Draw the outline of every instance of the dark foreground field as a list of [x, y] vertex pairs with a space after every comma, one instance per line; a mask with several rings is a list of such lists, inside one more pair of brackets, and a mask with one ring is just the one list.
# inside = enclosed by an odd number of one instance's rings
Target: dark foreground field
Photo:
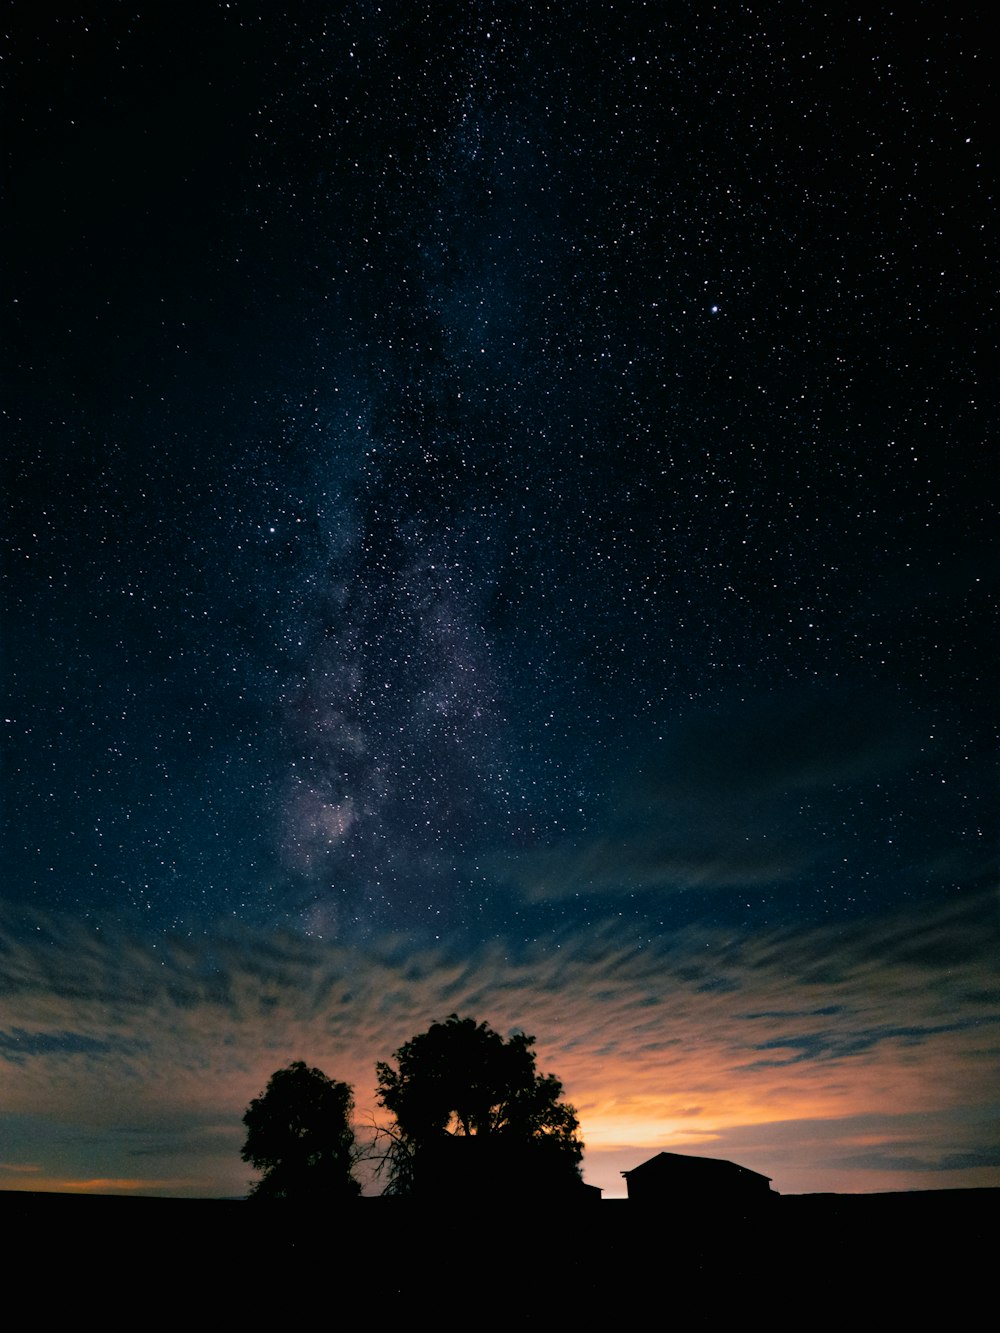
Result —
[[753, 1216], [725, 1216], [715, 1211], [672, 1217], [668, 1211], [614, 1200], [559, 1212], [537, 1206], [430, 1208], [399, 1200], [363, 1199], [338, 1212], [307, 1213], [279, 1204], [0, 1193], [9, 1287], [28, 1280], [47, 1309], [117, 1305], [120, 1315], [168, 1317], [280, 1319], [285, 1328], [316, 1320], [381, 1325], [421, 1313], [466, 1328], [536, 1327], [549, 1322], [594, 1319], [713, 1328], [718, 1318], [747, 1314], [778, 1327], [802, 1326], [831, 1311], [871, 1315], [940, 1314], [963, 1323], [995, 1289], [1000, 1212], [1000, 1190], [949, 1190], [907, 1194], [781, 1196]]

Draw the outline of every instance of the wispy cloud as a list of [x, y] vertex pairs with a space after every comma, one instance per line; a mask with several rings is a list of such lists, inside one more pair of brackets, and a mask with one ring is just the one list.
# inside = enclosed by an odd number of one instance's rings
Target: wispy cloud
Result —
[[802, 802], [833, 803], [844, 785], [861, 786], [895, 771], [916, 755], [916, 719], [903, 715], [893, 698], [820, 688], [745, 700], [736, 706], [695, 715], [667, 730], [656, 747], [619, 759], [621, 774], [596, 829], [526, 853], [497, 867], [499, 874], [531, 900], [558, 899], [582, 894], [770, 886], [790, 882], [816, 861], [815, 812], [803, 823]]

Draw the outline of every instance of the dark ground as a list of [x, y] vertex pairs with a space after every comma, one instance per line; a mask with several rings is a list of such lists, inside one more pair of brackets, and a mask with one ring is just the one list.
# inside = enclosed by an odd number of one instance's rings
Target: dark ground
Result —
[[619, 1200], [557, 1213], [531, 1209], [428, 1209], [397, 1200], [360, 1200], [340, 1214], [301, 1212], [239, 1202], [0, 1193], [8, 1276], [32, 1274], [49, 1307], [115, 1299], [175, 1319], [189, 1314], [281, 1319], [286, 1324], [318, 1318], [380, 1324], [422, 1313], [469, 1328], [535, 1325], [561, 1319], [670, 1320], [704, 1328], [744, 1312], [790, 1328], [825, 1311], [863, 1311], [867, 1317], [942, 1314], [964, 1327], [994, 1288], [1000, 1189], [895, 1194], [783, 1196], [755, 1217], [704, 1215], [675, 1218]]

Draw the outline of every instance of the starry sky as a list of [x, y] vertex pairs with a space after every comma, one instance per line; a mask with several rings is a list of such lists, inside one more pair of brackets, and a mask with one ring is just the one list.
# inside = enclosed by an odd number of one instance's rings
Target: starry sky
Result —
[[587, 1180], [623, 1194], [619, 1173], [663, 1149], [727, 1157], [769, 1175], [781, 1192], [1000, 1185], [992, 572], [989, 338], [994, 190], [981, 29], [971, 13], [928, 4], [827, 13], [813, 4], [354, 1], [340, 4], [18, 4], [9, 11], [3, 58], [3, 885], [0, 912], [0, 1188], [241, 1194], [241, 1113], [277, 1067], [301, 1058], [354, 1085], [361, 1132], [374, 1112], [374, 1062], [450, 1012], [537, 1035], [540, 1069], [559, 1075], [581, 1119]]

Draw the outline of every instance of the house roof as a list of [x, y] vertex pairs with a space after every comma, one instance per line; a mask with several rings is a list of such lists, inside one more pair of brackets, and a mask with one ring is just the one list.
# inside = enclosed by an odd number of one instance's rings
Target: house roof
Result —
[[666, 1152], [662, 1152], [631, 1170], [621, 1172], [622, 1176], [671, 1174], [677, 1176], [698, 1176], [703, 1178], [708, 1175], [753, 1178], [769, 1182], [771, 1178], [727, 1160]]

